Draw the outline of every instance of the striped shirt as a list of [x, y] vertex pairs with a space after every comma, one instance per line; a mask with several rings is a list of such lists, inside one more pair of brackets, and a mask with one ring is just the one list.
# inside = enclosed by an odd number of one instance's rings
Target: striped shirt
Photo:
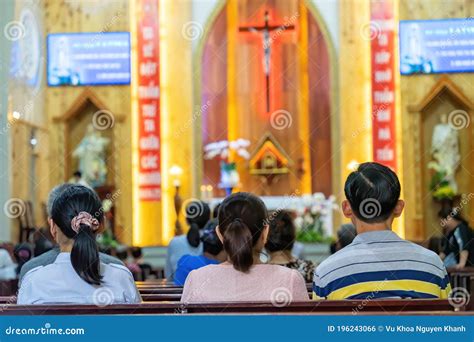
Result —
[[391, 230], [361, 233], [357, 236], [352, 243], [328, 258], [317, 267], [314, 278], [313, 287], [313, 299], [329, 299], [333, 300], [344, 299], [407, 298], [447, 298], [451, 290], [447, 273], [442, 261], [435, 253], [411, 242], [402, 239]]

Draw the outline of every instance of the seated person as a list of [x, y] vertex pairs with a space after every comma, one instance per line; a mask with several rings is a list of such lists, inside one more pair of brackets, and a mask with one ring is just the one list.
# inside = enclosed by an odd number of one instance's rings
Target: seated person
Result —
[[17, 303], [21, 305], [34, 304], [56, 304], [60, 303], [93, 304], [102, 303], [106, 294], [107, 304], [118, 303], [139, 303], [141, 299], [134, 282], [132, 274], [125, 266], [114, 264], [105, 264], [100, 262], [96, 236], [103, 223], [103, 210], [100, 199], [94, 191], [82, 185], [73, 185], [64, 190], [55, 200], [52, 208], [50, 224], [51, 233], [60, 248], [60, 253], [52, 264], [36, 267], [25, 274], [19, 290]]
[[266, 242], [269, 229], [267, 223], [267, 211], [263, 202], [257, 197], [249, 193], [236, 193], [229, 196], [224, 200], [219, 208], [217, 234], [227, 254], [227, 261], [216, 265], [209, 265], [190, 272], [185, 283], [181, 300], [185, 303], [202, 302], [247, 301], [278, 302], [283, 299], [287, 302], [308, 300], [307, 289], [303, 278], [297, 271], [276, 265], [262, 264], [260, 260], [260, 254]]
[[3, 248], [0, 248], [0, 280], [11, 280], [16, 278], [16, 270], [17, 266], [12, 259], [12, 258], [9, 251]]
[[183, 286], [189, 273], [193, 270], [212, 264], [217, 264], [225, 261], [227, 257], [223, 250], [223, 246], [216, 233], [217, 220], [213, 218], [203, 229], [201, 239], [203, 246], [203, 254], [198, 256], [186, 255], [180, 258], [174, 279], [174, 283], [177, 285]]
[[473, 243], [474, 235], [468, 224], [456, 210], [446, 208], [441, 210], [438, 214], [441, 221], [441, 225], [445, 230], [445, 234], [446, 238], [443, 241], [443, 252], [439, 255], [444, 261], [444, 265], [447, 267], [453, 267], [457, 269], [474, 266], [474, 241]]
[[337, 232], [336, 251], [338, 251], [347, 246], [351, 244], [357, 234], [357, 233], [356, 229], [352, 223], [346, 223], [348, 224], [343, 224]]
[[130, 252], [132, 259], [128, 266], [129, 266], [129, 268], [133, 267], [134, 269], [138, 268], [140, 273], [140, 281], [144, 281], [149, 278], [153, 270], [150, 264], [144, 262], [143, 257], [142, 248], [140, 247], [130, 247]]
[[[27, 262], [21, 267], [19, 277], [19, 281], [20, 285], [25, 274], [29, 271], [40, 266], [45, 266], [53, 263], [56, 259], [60, 252], [59, 247], [57, 246], [50, 250], [39, 255]], [[56, 186], [50, 191], [47, 203], [47, 207], [46, 209], [48, 217], [48, 222], [51, 227], [51, 213], [54, 201], [63, 191], [73, 186], [73, 184], [64, 183]], [[116, 258], [109, 255], [103, 253], [99, 253], [99, 257], [101, 262], [108, 264], [113, 263], [113, 264], [124, 265], [121, 261]]]
[[307, 283], [311, 283], [313, 279], [315, 265], [312, 261], [296, 258], [292, 255], [292, 251], [296, 237], [296, 230], [291, 215], [285, 211], [280, 211], [277, 215], [272, 218], [269, 223], [269, 233], [265, 248], [270, 254], [269, 264], [281, 265], [298, 271], [303, 277]]
[[447, 298], [451, 290], [446, 270], [438, 255], [416, 244], [403, 240], [391, 230], [393, 220], [401, 215], [405, 203], [399, 199], [401, 189], [397, 175], [389, 168], [377, 163], [364, 163], [347, 177], [344, 189], [346, 198], [341, 205], [345, 216], [351, 219], [358, 233], [352, 243], [329, 257], [317, 267], [314, 278], [313, 299], [354, 299], [379, 298]]
[[16, 272], [19, 273], [22, 266], [27, 262], [32, 259], [33, 255], [33, 247], [31, 244], [27, 243], [20, 243], [15, 247], [14, 252], [14, 256], [16, 260], [17, 266]]
[[165, 276], [169, 282], [173, 283], [178, 261], [182, 256], [187, 254], [194, 255], [202, 255], [202, 244], [200, 240], [200, 233], [209, 220], [211, 213], [209, 205], [203, 201], [197, 200], [189, 202], [185, 209], [186, 217], [186, 221], [189, 225], [189, 229], [186, 235], [175, 236], [168, 245], [165, 268]]

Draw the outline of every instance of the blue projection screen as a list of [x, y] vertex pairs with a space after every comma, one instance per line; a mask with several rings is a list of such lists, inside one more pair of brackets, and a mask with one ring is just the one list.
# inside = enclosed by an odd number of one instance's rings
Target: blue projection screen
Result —
[[461, 19], [423, 20], [414, 20], [400, 21], [400, 72], [404, 75], [415, 74], [446, 73], [453, 73], [474, 72], [474, 20], [471, 18]]
[[48, 34], [48, 49], [47, 77], [49, 86], [74, 86], [97, 85], [121, 85], [130, 84], [131, 73], [130, 70], [130, 34], [127, 32], [115, 32], [111, 33], [84, 33]]

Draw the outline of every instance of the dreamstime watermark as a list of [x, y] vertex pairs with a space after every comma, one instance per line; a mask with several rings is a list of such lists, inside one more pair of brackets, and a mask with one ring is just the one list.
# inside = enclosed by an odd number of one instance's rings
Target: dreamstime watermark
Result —
[[20, 199], [16, 198], [12, 198], [8, 200], [7, 200], [4, 205], [4, 212], [7, 217], [13, 219], [13, 218], [17, 218], [24, 215], [26, 211], [26, 206], [24, 201]]
[[457, 214], [461, 212], [464, 207], [474, 198], [474, 193], [471, 193], [467, 194], [463, 194], [461, 198], [461, 200], [458, 206], [454, 207], [447, 218], [442, 218], [440, 223], [441, 227], [445, 227], [447, 223], [453, 219]]
[[99, 110], [94, 113], [92, 117], [92, 124], [95, 129], [100, 130], [105, 130], [113, 127], [115, 123], [115, 118], [112, 112], [111, 112], [107, 110]]
[[111, 289], [103, 287], [101, 287], [96, 289], [93, 293], [92, 298], [93, 304], [99, 307], [104, 307], [110, 305], [114, 302], [114, 295]]
[[386, 286], [387, 282], [386, 278], [384, 281], [377, 285], [377, 287], [364, 298], [361, 303], [356, 306], [356, 307], [352, 309], [352, 315], [356, 315], [365, 308], [370, 301], [374, 299], [379, 292], [383, 291]]
[[448, 297], [448, 300], [451, 306], [457, 309], [461, 308], [465, 306], [469, 303], [470, 299], [470, 294], [468, 290], [464, 288], [460, 287], [455, 287], [457, 288], [453, 288]]
[[200, 216], [204, 213], [204, 203], [201, 201], [195, 198], [190, 198], [186, 200], [185, 200], [182, 207], [184, 212], [185, 217], [190, 219], [194, 219]]
[[208, 100], [205, 104], [201, 106], [199, 110], [194, 111], [194, 112], [191, 119], [189, 120], [176, 131], [175, 136], [175, 137], [179, 137], [192, 127], [192, 126], [198, 119], [202, 117], [202, 114], [208, 110], [211, 104], [210, 100]]
[[10, 326], [7, 328], [5, 328], [5, 334], [8, 335], [85, 335], [85, 328], [53, 328], [50, 323], [44, 323], [44, 327], [36, 328], [17, 328]]
[[16, 41], [21, 39], [25, 36], [26, 30], [24, 24], [20, 21], [10, 21], [5, 25], [4, 30], [4, 35], [8, 40], [12, 41]]
[[372, 41], [373, 40], [379, 36], [381, 32], [381, 28], [378, 22], [374, 21], [370, 21], [372, 22], [364, 24], [360, 28], [360, 34], [364, 40], [368, 40]]
[[270, 119], [270, 123], [273, 128], [277, 130], [283, 130], [287, 128], [291, 127], [293, 121], [291, 113], [288, 111], [283, 109], [279, 109], [271, 113]]
[[470, 125], [470, 121], [471, 119], [469, 115], [466, 111], [458, 109], [454, 110], [448, 114], [448, 123], [451, 128], [455, 130], [460, 130], [466, 128]]
[[195, 21], [187, 21], [182, 27], [182, 32], [181, 32], [184, 39], [191, 41], [199, 38], [202, 37], [203, 33], [204, 32], [203, 27], [199, 22]]
[[18, 292], [13, 296], [9, 297], [7, 301], [1, 304], [3, 305], [0, 308], [0, 312], [1, 312], [5, 311], [8, 307], [10, 305], [16, 304], [17, 300]]
[[359, 212], [362, 217], [366, 219], [372, 219], [380, 215], [382, 209], [381, 205], [379, 201], [373, 198], [367, 198], [362, 201], [359, 206]]
[[121, 190], [119, 188], [118, 190], [111, 194], [109, 193], [107, 194], [105, 199], [102, 201], [102, 205], [99, 211], [95, 212], [94, 215], [95, 218], [98, 218], [104, 214], [104, 213], [109, 211], [113, 205], [113, 203], [117, 201], [121, 194]]
[[117, 12], [103, 27], [101, 31], [94, 35], [94, 37], [91, 42], [93, 44], [97, 43], [97, 42], [100, 38], [100, 36], [101, 34], [109, 32], [112, 27], [112, 25], [116, 23], [124, 14], [120, 12]]
[[297, 12], [290, 17], [285, 17], [284, 20], [284, 24], [271, 33], [270, 37], [269, 37], [268, 41], [265, 41], [264, 46], [263, 44], [264, 49], [268, 49], [276, 39], [282, 35], [290, 26], [293, 26], [300, 16], [301, 15]]
[[283, 287], [279, 287], [274, 289], [271, 293], [270, 298], [271, 304], [276, 307], [284, 307], [290, 305], [293, 299], [293, 297], [291, 291], [287, 288]]
[[280, 205], [273, 211], [271, 213], [264, 221], [264, 225], [270, 225], [270, 224], [279, 214], [281, 212], [287, 208], [291, 203], [293, 199], [297, 198], [300, 194], [299, 190], [297, 188], [293, 193], [288, 196], [285, 196], [285, 198], [282, 204]]

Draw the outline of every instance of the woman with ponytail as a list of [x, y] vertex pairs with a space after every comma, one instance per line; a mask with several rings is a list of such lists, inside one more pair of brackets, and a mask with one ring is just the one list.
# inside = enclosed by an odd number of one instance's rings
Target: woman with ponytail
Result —
[[113, 264], [104, 264], [100, 262], [96, 236], [103, 224], [103, 210], [100, 200], [94, 191], [82, 185], [72, 185], [60, 194], [53, 203], [50, 224], [51, 233], [60, 248], [60, 252], [53, 264], [35, 268], [26, 273], [21, 284], [18, 297], [18, 304], [43, 304], [66, 303], [106, 305], [116, 303], [138, 303], [141, 299], [135, 286], [133, 276], [125, 266]]
[[249, 193], [237, 193], [229, 196], [222, 203], [219, 210], [217, 233], [223, 245], [228, 257], [226, 262], [216, 265], [209, 265], [189, 273], [185, 283], [181, 300], [186, 303], [195, 302], [244, 301], [255, 301], [270, 302], [280, 305], [286, 305], [293, 301], [305, 301], [310, 299], [302, 276], [297, 271], [279, 265], [261, 264], [260, 259], [260, 254], [265, 245], [269, 230], [266, 206], [259, 198]]
[[185, 208], [186, 220], [189, 226], [189, 229], [186, 235], [181, 235], [173, 238], [170, 242], [168, 248], [165, 269], [165, 277], [171, 282], [173, 282], [177, 267], [178, 261], [185, 255], [197, 256], [203, 254], [203, 247], [201, 241], [201, 229], [209, 222], [211, 213], [210, 208], [204, 201], [194, 200], [189, 202]]

